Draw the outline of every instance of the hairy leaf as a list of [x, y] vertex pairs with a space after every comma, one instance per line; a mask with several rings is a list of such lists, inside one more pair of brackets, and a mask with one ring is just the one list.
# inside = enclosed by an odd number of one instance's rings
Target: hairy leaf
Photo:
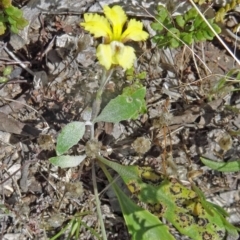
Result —
[[68, 124], [62, 129], [62, 130], [57, 139], [57, 143], [56, 150], [57, 155], [59, 156], [65, 153], [73, 146], [78, 143], [78, 142], [82, 137], [85, 131], [85, 123], [83, 122], [72, 122]]
[[137, 89], [133, 89], [132, 87], [125, 88], [123, 94], [116, 97], [115, 99], [111, 100], [101, 113], [94, 121], [95, 122], [100, 122], [100, 121], [117, 123], [118, 122], [125, 120], [132, 119], [136, 119], [139, 115], [140, 114], [145, 112], [146, 108], [145, 102], [144, 98], [146, 93], [146, 89], [145, 87], [141, 87]]
[[51, 163], [56, 166], [58, 166], [62, 168], [66, 168], [75, 167], [79, 165], [86, 157], [86, 155], [73, 156], [63, 155], [61, 156], [53, 157], [49, 159], [50, 163]]

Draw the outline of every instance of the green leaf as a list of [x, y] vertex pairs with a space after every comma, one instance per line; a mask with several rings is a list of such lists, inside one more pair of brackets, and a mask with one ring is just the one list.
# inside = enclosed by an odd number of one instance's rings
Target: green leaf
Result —
[[17, 27], [19, 30], [23, 30], [25, 26], [26, 27], [28, 25], [28, 21], [23, 18], [19, 19], [18, 19], [17, 23]]
[[237, 73], [236, 80], [240, 80], [240, 70], [238, 69], [237, 68]]
[[202, 157], [200, 158], [204, 165], [205, 165], [214, 170], [216, 170], [222, 172], [236, 172], [240, 171], [240, 160], [237, 160], [229, 162], [219, 162], [213, 161]]
[[152, 23], [151, 24], [151, 28], [156, 31], [162, 31], [163, 30], [163, 26], [159, 23], [158, 22], [154, 22]]
[[182, 15], [178, 15], [177, 17], [176, 15], [176, 21], [179, 26], [179, 27], [184, 28], [185, 22], [185, 21]]
[[171, 48], [176, 48], [180, 46], [181, 44], [182, 43], [178, 40], [174, 38], [172, 38], [171, 40], [170, 38], [169, 45]]
[[8, 81], [8, 78], [6, 77], [0, 77], [0, 83], [4, 83]]
[[125, 120], [132, 119], [136, 119], [139, 115], [139, 114], [143, 113], [146, 109], [145, 99], [144, 98], [146, 93], [146, 89], [145, 87], [141, 87], [130, 91], [131, 90], [127, 90], [132, 88], [133, 87], [129, 87], [124, 89], [124, 93], [123, 94], [118, 96], [114, 99], [110, 101], [107, 105], [102, 111], [100, 115], [93, 121], [96, 122], [100, 122], [100, 121], [116, 123]]
[[117, 184], [113, 182], [111, 177], [109, 173], [103, 164], [100, 164], [109, 181], [111, 184], [120, 204], [122, 212], [132, 240], [167, 240], [172, 240], [176, 239], [169, 233], [168, 227], [164, 224], [155, 216], [149, 212], [140, 207], [136, 204], [119, 188]]
[[158, 9], [157, 20], [162, 23], [163, 23], [165, 19], [169, 17], [169, 15], [168, 11], [164, 6], [160, 5], [159, 4]]
[[147, 75], [147, 73], [148, 72], [144, 71], [140, 73], [136, 76], [136, 77], [141, 80], [142, 80], [146, 79]]
[[61, 156], [53, 157], [49, 159], [50, 163], [51, 163], [56, 166], [58, 166], [62, 168], [66, 168], [75, 167], [79, 165], [86, 157], [86, 155], [72, 156], [67, 155], [63, 155]]
[[14, 33], [18, 33], [17, 23], [16, 20], [15, 20], [9, 16], [8, 17], [8, 21], [10, 24], [10, 30]]
[[222, 30], [217, 24], [213, 23], [212, 25], [213, 29], [217, 32], [215, 33], [219, 33], [217, 34], [221, 33]]
[[13, 69], [13, 67], [11, 66], [6, 66], [3, 71], [3, 76], [7, 76], [10, 75]]
[[19, 9], [11, 5], [11, 6], [5, 9], [4, 11], [7, 15], [12, 17], [12, 18], [16, 20], [21, 18], [23, 16], [23, 12]]
[[194, 39], [197, 41], [205, 41], [206, 40], [204, 34], [203, 36], [203, 31], [202, 30], [198, 30], [194, 35]]
[[129, 166], [123, 166], [115, 162], [108, 161], [107, 159], [100, 157], [98, 159], [105, 164], [117, 171], [124, 181], [136, 199], [136, 196], [140, 201], [144, 203], [151, 212], [157, 216], [165, 218], [169, 222], [182, 234], [196, 240], [202, 240], [204, 236], [211, 236], [211, 239], [218, 240], [223, 239], [227, 232], [235, 236], [237, 235], [237, 229], [225, 220], [225, 212], [222, 216], [222, 211], [205, 200], [205, 196], [199, 191], [196, 192], [185, 187], [176, 180], [167, 178], [149, 167]]
[[190, 33], [185, 33], [185, 32], [181, 34], [181, 38], [183, 42], [184, 41], [186, 44], [192, 44], [193, 43], [193, 39], [192, 35], [194, 34]]
[[18, 29], [15, 24], [13, 26], [11, 23], [10, 28], [11, 32], [16, 33], [17, 34], [19, 30]]
[[216, 22], [220, 22], [223, 23], [224, 21], [225, 16], [227, 12], [224, 8], [220, 8], [220, 10], [218, 10], [216, 14], [215, 19]]
[[202, 32], [205, 39], [206, 40], [212, 40], [213, 38], [214, 37], [210, 35], [208, 31], [203, 30]]
[[7, 20], [6, 16], [2, 13], [0, 11], [0, 24], [2, 21], [2, 23], [7, 21]]
[[176, 38], [180, 38], [180, 31], [178, 29], [174, 28], [170, 28], [168, 32], [167, 31], [167, 35], [162, 38], [166, 41], [165, 39], [169, 40], [168, 41], [168, 44], [164, 44], [167, 46], [167, 45], [172, 48], [176, 48], [180, 46], [181, 44], [181, 42]]
[[222, 90], [225, 86], [227, 82], [226, 83], [226, 79], [224, 76], [222, 79], [221, 77], [213, 87], [212, 90], [213, 93], [216, 93]]
[[118, 199], [121, 205], [121, 207], [124, 217], [125, 221], [133, 240], [150, 240], [148, 239], [155, 240], [174, 240], [175, 238], [170, 234], [167, 226], [162, 223], [161, 222], [158, 218], [149, 212], [141, 208], [137, 205], [119, 189]]
[[5, 33], [6, 27], [4, 23], [0, 22], [0, 35], [3, 35]]
[[176, 28], [172, 28], [168, 29], [168, 31], [167, 36], [175, 38], [178, 37], [180, 37], [180, 31]]
[[2, 1], [1, 5], [2, 3], [3, 8], [9, 8], [7, 7], [11, 6], [11, 0], [0, 0]]
[[189, 20], [194, 20], [198, 15], [198, 13], [196, 9], [195, 8], [191, 8], [191, 9], [187, 11], [184, 15], [184, 19], [187, 23]]
[[202, 19], [200, 15], [198, 15], [193, 22], [193, 24], [196, 30], [200, 25], [201, 25], [204, 20]]
[[68, 151], [71, 147], [78, 143], [78, 142], [82, 137], [85, 131], [85, 123], [83, 122], [72, 122], [68, 124], [62, 129], [62, 130], [57, 139], [57, 143], [56, 150], [57, 155], [59, 156], [63, 154]]

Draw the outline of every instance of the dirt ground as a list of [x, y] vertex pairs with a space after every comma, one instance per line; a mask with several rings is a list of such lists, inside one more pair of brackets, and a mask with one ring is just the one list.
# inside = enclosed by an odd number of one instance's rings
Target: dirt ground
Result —
[[[30, 25], [18, 35], [6, 33], [0, 40], [0, 75], [6, 66], [12, 66], [13, 70], [7, 82], [0, 84], [0, 162], [0, 239], [10, 240], [17, 239], [49, 239], [57, 234], [71, 219], [74, 214], [79, 213], [84, 224], [81, 228], [79, 239], [95, 239], [89, 227], [100, 233], [93, 193], [91, 163], [89, 158], [80, 166], [69, 169], [60, 169], [50, 164], [48, 159], [56, 155], [55, 151], [56, 139], [63, 126], [72, 121], [83, 121], [84, 112], [91, 106], [97, 90], [102, 70], [96, 59], [96, 47], [99, 42], [95, 40], [78, 25], [84, 15], [96, 2], [91, 0], [81, 1], [31, 1], [15, 1], [15, 5], [23, 9], [25, 15], [30, 21]], [[240, 68], [235, 61], [217, 39], [196, 44], [190, 48], [184, 47], [172, 50], [157, 49], [149, 38], [148, 42], [134, 45], [138, 59], [136, 67], [138, 73], [146, 71], [146, 78], [143, 82], [147, 89], [147, 113], [133, 121], [124, 121], [117, 124], [105, 123], [96, 124], [95, 135], [102, 144], [102, 152], [104, 156], [123, 164], [135, 164], [152, 167], [161, 170], [163, 161], [173, 162], [177, 169], [175, 177], [186, 182], [193, 172], [198, 173], [194, 180], [209, 200], [223, 207], [230, 214], [229, 221], [240, 227], [240, 196], [239, 173], [222, 173], [211, 170], [200, 162], [201, 156], [218, 161], [228, 162], [240, 158], [239, 130], [240, 126], [240, 84], [234, 80], [235, 74], [230, 75], [231, 79], [220, 89], [216, 89], [217, 84], [230, 70]], [[108, 239], [130, 239], [117, 201], [102, 171], [96, 165], [96, 172], [101, 203]], [[103, 95], [102, 109], [113, 98], [117, 96], [128, 83], [122, 70], [118, 69], [107, 86]], [[149, 140], [151, 144], [150, 150], [143, 154], [138, 154], [133, 148], [133, 143], [139, 136]], [[71, 151], [71, 155], [78, 155], [83, 149], [89, 137], [87, 130], [84, 137]], [[222, 37], [238, 59], [240, 55], [239, 46], [224, 34]], [[152, 19], [136, 16], [142, 20], [147, 30]], [[68, 231], [55, 239], [67, 239]], [[180, 235], [176, 234], [176, 239], [189, 239]]]

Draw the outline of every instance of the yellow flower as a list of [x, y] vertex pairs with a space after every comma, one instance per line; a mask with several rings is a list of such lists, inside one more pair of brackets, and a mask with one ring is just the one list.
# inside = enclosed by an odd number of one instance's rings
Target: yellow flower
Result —
[[128, 41], [139, 41], [146, 40], [149, 36], [147, 32], [143, 31], [143, 24], [139, 21], [132, 19], [129, 22], [125, 31], [123, 31], [123, 27], [127, 21], [127, 17], [124, 11], [120, 6], [117, 5], [111, 8], [106, 5], [103, 10], [106, 17], [101, 16], [97, 14], [84, 14], [84, 18], [85, 22], [79, 24], [83, 27], [97, 38], [102, 36], [104, 40], [102, 45], [101, 43], [97, 49], [97, 57], [101, 65], [103, 65], [108, 71], [112, 65], [121, 65], [124, 69], [128, 69], [132, 67], [135, 59], [136, 59], [135, 53], [133, 48], [129, 46], [123, 45]]

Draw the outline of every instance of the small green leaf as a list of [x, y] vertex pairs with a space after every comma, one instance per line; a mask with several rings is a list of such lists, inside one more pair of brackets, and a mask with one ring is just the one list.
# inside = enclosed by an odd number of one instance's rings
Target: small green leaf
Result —
[[4, 77], [0, 77], [0, 83], [4, 83], [8, 81], [8, 78]]
[[225, 86], [227, 82], [226, 83], [226, 79], [224, 76], [222, 79], [221, 77], [213, 87], [212, 90], [213, 93], [217, 93], [222, 90]]
[[163, 23], [163, 22], [167, 17], [168, 19], [169, 14], [168, 11], [164, 6], [160, 5], [159, 4], [158, 9], [157, 20]]
[[224, 8], [220, 8], [220, 10], [218, 10], [216, 14], [215, 19], [216, 22], [220, 22], [223, 23], [224, 21], [225, 16], [227, 12]]
[[179, 26], [179, 27], [184, 28], [185, 22], [185, 21], [182, 15], [178, 15], [177, 17], [176, 15], [176, 21]]
[[172, 38], [171, 40], [170, 38], [169, 45], [171, 48], [176, 48], [180, 46], [181, 44], [179, 40]]
[[172, 37], [174, 37], [175, 38], [180, 36], [180, 31], [176, 28], [172, 28], [168, 29], [168, 31], [167, 36]]
[[3, 11], [7, 14], [7, 15], [12, 17], [12, 18], [16, 20], [21, 18], [23, 16], [23, 12], [19, 9], [11, 5], [12, 6], [10, 6]]
[[198, 41], [202, 41], [206, 40], [203, 34], [203, 31], [202, 30], [198, 30], [194, 35], [194, 39]]
[[7, 76], [11, 74], [13, 68], [11, 67], [13, 66], [8, 66], [4, 68], [3, 72], [3, 76]]
[[4, 14], [5, 13], [1, 13], [0, 11], [0, 23], [3, 22], [1, 23], [6, 22], [6, 18]]
[[198, 15], [193, 22], [193, 24], [196, 30], [201, 24], [202, 24], [203, 20], [200, 15]]
[[11, 32], [16, 33], [17, 34], [19, 30], [18, 29], [16, 26], [17, 25], [10, 25], [10, 28]]
[[240, 80], [240, 72], [238, 68], [237, 73], [236, 80]]
[[83, 122], [72, 122], [68, 124], [62, 129], [62, 130], [57, 139], [57, 143], [56, 150], [57, 155], [59, 156], [63, 154], [69, 150], [72, 146], [78, 143], [78, 142], [82, 137], [85, 131], [85, 123]]
[[189, 20], [194, 20], [198, 14], [197, 10], [194, 8], [192, 8], [184, 14], [184, 19], [187, 23]]
[[110, 101], [107, 105], [102, 111], [100, 115], [93, 121], [95, 122], [100, 122], [100, 121], [116, 123], [125, 120], [132, 119], [136, 119], [139, 115], [139, 114], [144, 112], [146, 108], [145, 102], [144, 98], [146, 93], [146, 87], [142, 87], [138, 89], [133, 91], [134, 92], [127, 91], [126, 92], [127, 88], [124, 89], [124, 93], [123, 94], [118, 96], [114, 99]]
[[159, 23], [158, 22], [154, 22], [151, 24], [151, 28], [156, 31], [162, 31], [163, 30], [163, 26]]
[[138, 79], [142, 80], [146, 79], [147, 74], [146, 71], [142, 71], [144, 72], [139, 73], [137, 76]]
[[194, 34], [190, 33], [185, 33], [185, 32], [181, 34], [181, 39], [187, 44], [192, 44], [193, 43], [193, 39], [192, 35]]
[[213, 23], [212, 26], [213, 28], [216, 32], [217, 33], [219, 34], [219, 32], [220, 34], [222, 29], [218, 26], [218, 25]]
[[50, 158], [49, 160], [53, 165], [58, 166], [62, 168], [66, 168], [75, 167], [79, 165], [86, 157], [86, 155], [72, 156], [66, 155], [62, 155], [64, 156], [59, 156]]
[[0, 22], [0, 35], [3, 35], [5, 33], [6, 27], [4, 23], [2, 22]]
[[11, 6], [11, 0], [2, 0], [2, 3], [1, 3], [4, 9], [5, 8], [9, 8], [7, 7]]
[[25, 28], [28, 24], [28, 21], [23, 18], [19, 19], [18, 18], [17, 24], [17, 28], [20, 30], [24, 29], [24, 26]]
[[204, 165], [205, 165], [214, 170], [216, 170], [222, 172], [236, 172], [240, 171], [240, 160], [237, 160], [229, 162], [219, 162], [213, 161], [202, 157], [200, 158]]
[[209, 32], [205, 30], [203, 30], [202, 33], [206, 41], [207, 40], [212, 40], [213, 38], [210, 34], [209, 36]]

